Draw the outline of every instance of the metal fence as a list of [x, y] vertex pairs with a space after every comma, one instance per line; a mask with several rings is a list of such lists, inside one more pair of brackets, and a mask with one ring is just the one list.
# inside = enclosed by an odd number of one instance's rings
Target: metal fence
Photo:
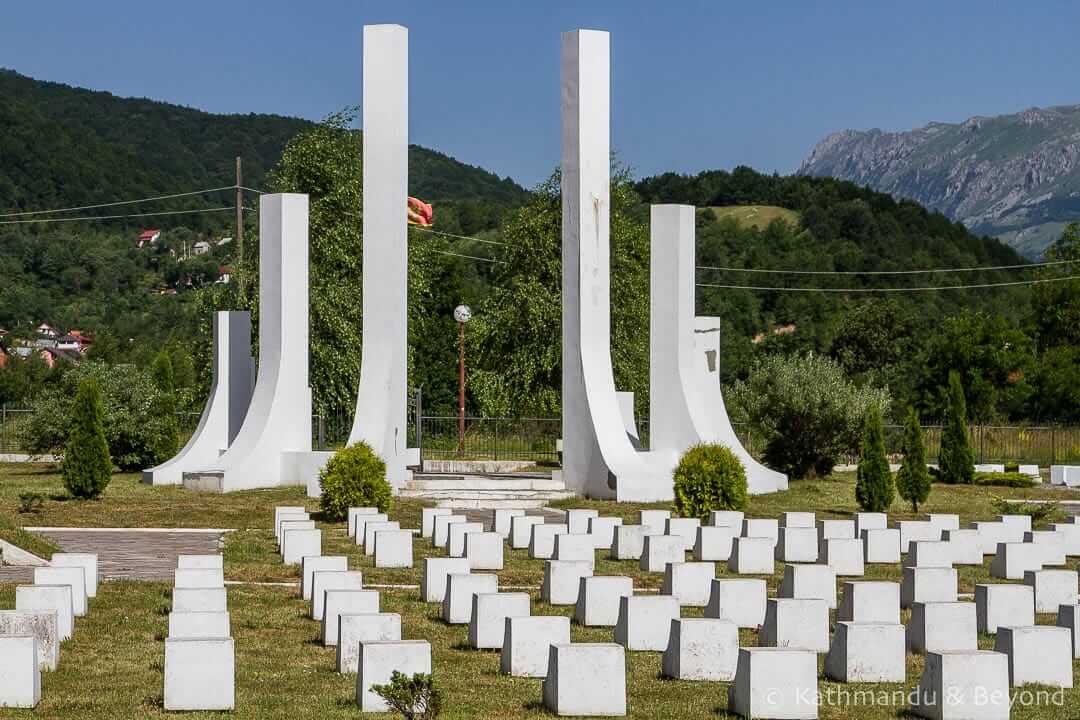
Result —
[[422, 459], [523, 460], [546, 463], [557, 463], [559, 459], [556, 442], [561, 435], [561, 418], [549, 418], [465, 417], [465, 434], [459, 447], [458, 417], [421, 417], [420, 446]]

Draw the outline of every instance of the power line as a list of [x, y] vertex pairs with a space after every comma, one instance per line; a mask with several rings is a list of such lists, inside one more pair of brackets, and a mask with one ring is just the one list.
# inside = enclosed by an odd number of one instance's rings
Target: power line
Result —
[[1072, 259], [1037, 263], [992, 266], [906, 270], [836, 271], [771, 269], [719, 266], [696, 266], [698, 270], [771, 274], [812, 275], [842, 275], [849, 276], [872, 275], [903, 275], [966, 272], [990, 271], [1038, 268], [1073, 263]]
[[1080, 275], [996, 283], [987, 283], [964, 285], [936, 286], [929, 286], [905, 288], [821, 288], [779, 287], [698, 283], [696, 287], [784, 292], [814, 292], [837, 293], [887, 293], [974, 289], [1029, 285], [1080, 279]]
[[246, 187], [241, 185], [238, 185], [231, 189], [238, 189], [254, 193], [261, 195], [267, 194], [266, 192], [259, 190], [251, 188]]
[[[235, 211], [235, 207], [226, 207], [152, 212], [96, 216], [84, 216], [60, 218], [44, 218], [0, 221], [0, 225], [36, 223], [46, 223], [69, 222], [91, 221], [157, 216]], [[245, 206], [244, 210], [252, 210]]]
[[507, 264], [505, 261], [488, 258], [445, 251], [432, 249], [431, 251], [439, 254], [451, 256], [473, 260], [497, 264]]
[[209, 193], [236, 189], [235, 185], [229, 186], [151, 197], [75, 207], [47, 210], [28, 211], [0, 214], [0, 218], [17, 217], [22, 217], [34, 215], [64, 213], [124, 205], [172, 199]]
[[412, 229], [419, 231], [458, 239], [467, 240], [501, 246], [507, 246], [508, 243], [481, 238], [454, 234], [440, 231], [425, 227], [419, 226], [412, 226]]

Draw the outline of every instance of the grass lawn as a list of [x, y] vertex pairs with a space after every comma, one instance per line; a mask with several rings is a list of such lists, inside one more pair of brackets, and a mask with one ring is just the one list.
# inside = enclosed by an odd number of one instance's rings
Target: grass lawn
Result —
[[[0, 465], [0, 516], [15, 525], [217, 527], [238, 529], [225, 537], [226, 579], [246, 581], [296, 581], [296, 569], [281, 566], [270, 527], [273, 506], [280, 504], [318, 506], [298, 488], [246, 492], [221, 496], [142, 486], [135, 475], [117, 475], [100, 501], [57, 500], [62, 492], [58, 473], [48, 466]], [[103, 583], [87, 617], [78, 619], [74, 638], [62, 647], [60, 669], [43, 677], [43, 700], [36, 712], [0, 710], [0, 717], [101, 718], [162, 716], [163, 657], [170, 589], [167, 583], [123, 581]], [[340, 676], [334, 671], [335, 651], [318, 644], [319, 623], [307, 619], [307, 604], [297, 598], [294, 588], [248, 584], [229, 586], [229, 607], [236, 646], [237, 718], [357, 717], [354, 676]], [[540, 681], [500, 676], [498, 652], [467, 649], [467, 627], [443, 624], [438, 606], [423, 604], [414, 589], [381, 589], [382, 610], [402, 614], [404, 637], [432, 641], [435, 678], [445, 693], [444, 718], [508, 718], [544, 716], [540, 703]], [[660, 679], [660, 653], [626, 653], [629, 716], [660, 719], [723, 717], [728, 684], [680, 682]], [[852, 475], [841, 475], [822, 481], [794, 483], [788, 493], [752, 498], [749, 515], [773, 517], [786, 510], [817, 510], [819, 517], [842, 516], [854, 510]], [[821, 718], [905, 718], [905, 704], [875, 705], [855, 691], [900, 691], [914, 688], [922, 669], [922, 656], [911, 656], [905, 685], [844, 685], [821, 681]], [[344, 525], [319, 522], [324, 531], [324, 554], [348, 554], [350, 567], [364, 571], [365, 584], [418, 585], [423, 556], [443, 553], [417, 537], [414, 547], [415, 569], [376, 569], [345, 534]], [[1059, 490], [935, 486], [926, 511], [960, 513], [964, 521], [994, 516], [991, 497], [1061, 498]], [[506, 549], [506, 569], [498, 573], [501, 586], [532, 586], [533, 614], [572, 614], [572, 607], [550, 607], [538, 601], [543, 562]], [[1080, 715], [1079, 688], [1062, 693], [1063, 706], [1014, 704], [1012, 718], [1071, 719]], [[660, 575], [640, 573], [636, 562], [614, 562], [598, 553], [596, 573], [631, 575], [637, 588], [659, 589]], [[605, 514], [634, 519], [639, 506], [573, 499], [559, 505], [595, 507]], [[400, 500], [390, 514], [405, 527], [418, 527], [421, 502]], [[41, 514], [18, 514], [18, 494], [30, 488], [47, 496]], [[961, 569], [961, 592], [972, 592], [975, 583], [989, 581], [988, 565]], [[574, 627], [573, 641], [612, 641], [612, 629]], [[868, 566], [867, 578], [900, 580], [900, 567]], [[14, 606], [14, 586], [0, 584], [0, 608]], [[769, 579], [771, 596], [780, 580], [782, 564]], [[743, 645], [755, 645], [757, 633], [743, 630]], [[895, 518], [911, 516], [897, 503]], [[980, 646], [992, 648], [993, 638], [981, 637]], [[701, 615], [701, 611], [685, 608], [683, 616]], [[724, 565], [717, 564], [717, 576], [728, 574]], [[1039, 623], [1053, 623], [1052, 616], [1039, 616]], [[840, 692], [849, 692], [847, 699], [835, 700]]]
[[[735, 205], [733, 206], [712, 206], [711, 208], [719, 219], [729, 217], [734, 219], [741, 225], [748, 227], [755, 227], [761, 230], [765, 230], [773, 220], [780, 219], [793, 226], [797, 225], [799, 221], [799, 212], [777, 206], [763, 205]], [[701, 208], [702, 212], [707, 208]]]

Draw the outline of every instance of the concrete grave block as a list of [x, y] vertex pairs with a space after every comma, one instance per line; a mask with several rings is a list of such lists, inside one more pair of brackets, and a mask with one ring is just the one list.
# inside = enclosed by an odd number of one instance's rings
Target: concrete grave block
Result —
[[496, 532], [474, 532], [465, 534], [465, 557], [471, 570], [502, 570], [504, 566], [503, 543], [504, 537]]
[[825, 565], [803, 565], [789, 564], [784, 566], [784, 574], [777, 593], [777, 597], [792, 599], [823, 599], [829, 609], [837, 609], [837, 595], [836, 588], [837, 576], [835, 571], [832, 567]]
[[761, 579], [733, 578], [719, 578], [712, 581], [709, 603], [704, 612], [705, 617], [730, 620], [742, 628], [756, 628], [763, 624], [766, 611], [767, 589], [766, 581]]
[[219, 588], [173, 588], [172, 593], [172, 612], [227, 612], [227, 597], [225, 587]]
[[1009, 541], [1012, 531], [1001, 521], [978, 521], [971, 524], [977, 532], [979, 537], [980, 548], [983, 555], [992, 555], [996, 553], [998, 544]]
[[571, 605], [576, 604], [581, 578], [593, 576], [593, 565], [585, 561], [566, 561], [550, 560], [545, 563], [544, 574], [541, 589], [541, 599], [551, 605]]
[[933, 526], [937, 528], [943, 532], [949, 530], [958, 530], [960, 527], [960, 519], [958, 514], [929, 513], [926, 520]]
[[301, 564], [303, 557], [321, 555], [321, 530], [315, 529], [300, 529], [296, 530], [287, 530], [283, 533], [282, 548], [282, 560], [284, 565], [292, 565]]
[[451, 574], [470, 574], [469, 558], [453, 558], [429, 557], [423, 559], [423, 568], [421, 582], [421, 597], [425, 603], [442, 603], [445, 595], [447, 577]]
[[390, 682], [393, 672], [397, 671], [409, 676], [419, 673], [430, 674], [432, 670], [431, 645], [427, 640], [388, 640], [359, 643], [356, 700], [362, 712], [385, 712], [390, 709], [383, 698], [374, 692], [372, 688], [376, 685], [382, 685]]
[[898, 564], [901, 560], [901, 552], [900, 533], [898, 529], [879, 528], [863, 530], [860, 537], [863, 543], [864, 564]]
[[401, 529], [399, 521], [369, 521], [364, 524], [364, 556], [375, 556], [379, 533], [386, 531], [396, 531]]
[[901, 587], [899, 583], [884, 581], [856, 581], [843, 583], [842, 597], [837, 612], [837, 620], [858, 623], [868, 623], [900, 625], [900, 609]]
[[434, 520], [436, 516], [448, 516], [453, 514], [453, 509], [444, 507], [426, 507], [421, 509], [421, 538], [432, 538], [434, 531]]
[[664, 595], [632, 596], [620, 598], [619, 614], [614, 634], [615, 641], [629, 650], [640, 651], [665, 651], [670, 635], [671, 621], [680, 617], [680, 608], [676, 598]]
[[820, 541], [818, 552], [818, 562], [832, 567], [838, 576], [864, 576], [864, 552], [861, 539], [847, 538], [827, 538]]
[[1005, 465], [1002, 463], [981, 463], [974, 465], [974, 471], [977, 473], [1005, 473]]
[[342, 590], [327, 589], [324, 594], [323, 611], [321, 622], [321, 638], [324, 646], [335, 646], [339, 639], [340, 619], [342, 615], [369, 614], [376, 614], [380, 612], [380, 593], [375, 590], [348, 589]]
[[177, 569], [223, 569], [223, 555], [179, 555], [177, 558]]
[[284, 515], [296, 515], [300, 514], [305, 515], [307, 514], [306, 508], [301, 506], [276, 506], [274, 509], [274, 525], [275, 531], [278, 526], [278, 524]]
[[178, 568], [174, 572], [174, 587], [181, 588], [199, 588], [224, 587], [223, 569]]
[[626, 668], [624, 647], [608, 643], [570, 643], [552, 645], [549, 649], [548, 671], [542, 686], [543, 706], [555, 714], [562, 716], [624, 716], [626, 712]]
[[767, 600], [766, 614], [759, 641], [762, 646], [793, 648], [826, 653], [829, 645], [829, 619], [828, 608], [824, 600], [816, 599], [805, 599], [771, 598]]
[[718, 527], [731, 527], [735, 528], [741, 532], [743, 526], [744, 514], [742, 511], [711, 511], [708, 523], [709, 526]]
[[1024, 533], [1032, 531], [1030, 515], [999, 515], [998, 520], [1004, 524], [1008, 530], [1007, 537], [1009, 542], [1023, 542]]
[[853, 539], [857, 537], [855, 534], [855, 520], [831, 519], [817, 520], [818, 540], [833, 539]]
[[71, 587], [73, 610], [75, 618], [85, 616], [87, 612], [87, 600], [84, 567], [34, 567], [34, 585], [67, 585]]
[[313, 573], [312, 584], [312, 593], [310, 613], [311, 619], [321, 621], [324, 615], [325, 603], [325, 593], [330, 590], [363, 590], [362, 571], [317, 571]]
[[645, 537], [650, 534], [663, 535], [663, 530], [658, 530], [642, 525], [622, 525], [614, 528], [614, 537], [611, 549], [611, 558], [618, 560], [640, 560], [643, 552]]
[[539, 516], [514, 516], [511, 520], [511, 524], [510, 545], [512, 549], [528, 549], [531, 540], [532, 526], [544, 523], [544, 518]]
[[15, 590], [15, 610], [20, 611], [52, 611], [57, 613], [57, 631], [59, 641], [67, 640], [72, 636], [74, 627], [74, 617], [71, 587], [67, 585], [18, 585]]
[[41, 682], [37, 639], [32, 635], [0, 636], [0, 707], [19, 708], [34, 708], [41, 700]]
[[652, 529], [659, 534], [664, 534], [666, 527], [666, 522], [671, 516], [670, 510], [639, 510], [639, 524]]
[[374, 507], [351, 507], [347, 509], [347, 515], [346, 524], [348, 537], [356, 538], [357, 527], [355, 523], [358, 516], [371, 516], [380, 514], [378, 508]]
[[953, 565], [966, 565], [981, 566], [984, 560], [982, 550], [981, 540], [978, 531], [974, 529], [958, 529], [943, 531], [944, 541], [949, 544]]
[[912, 699], [912, 710], [915, 715], [933, 720], [1009, 720], [1010, 700], [1007, 656], [997, 652], [975, 650], [973, 651], [931, 652], [926, 655], [924, 669]]
[[51, 557], [51, 566], [56, 567], [80, 567], [84, 569], [84, 575], [87, 598], [96, 598], [99, 578], [97, 553], [54, 553]]
[[818, 558], [818, 530], [814, 527], [781, 527], [774, 554], [775, 560], [783, 562], [798, 562], [815, 563]]
[[366, 539], [366, 524], [373, 523], [389, 522], [389, 516], [384, 513], [374, 513], [376, 514], [357, 515], [352, 518], [351, 523], [351, 528], [353, 532], [354, 541], [357, 546], [363, 547]]
[[433, 518], [432, 547], [439, 549], [446, 549], [449, 541], [449, 528], [452, 524], [469, 522], [465, 516], [452, 515], [438, 515]]
[[1034, 588], [1024, 585], [997, 583], [990, 584], [976, 584], [975, 589], [975, 598], [978, 632], [984, 634], [996, 634], [999, 627], [1017, 625], [1022, 626], [1035, 625]]
[[912, 541], [939, 541], [942, 537], [942, 532], [941, 528], [928, 521], [909, 520], [897, 522], [900, 533], [901, 553], [907, 553], [909, 549], [909, 543]]
[[1051, 465], [1051, 484], [1056, 485], [1063, 485], [1071, 488], [1080, 486], [1080, 465]]
[[496, 508], [493, 513], [492, 531], [498, 533], [504, 540], [510, 537], [512, 521], [513, 517], [525, 516], [526, 512], [524, 508]]
[[817, 675], [817, 657], [815, 652], [788, 648], [755, 647], [740, 648], [735, 678], [728, 690], [728, 711], [746, 718], [779, 718], [799, 720], [815, 720], [818, 716]]
[[1024, 572], [1041, 570], [1047, 552], [1041, 547], [1032, 543], [1012, 542], [998, 544], [997, 551], [990, 565], [990, 576], [1004, 579], [1017, 580], [1024, 578]]
[[574, 617], [575, 622], [583, 626], [598, 627], [614, 627], [617, 623], [621, 598], [634, 595], [632, 579], [626, 576], [591, 576], [580, 578]]
[[711, 593], [712, 582], [715, 578], [715, 565], [711, 562], [677, 562], [666, 565], [661, 593], [675, 597], [681, 606], [700, 607], [705, 607], [708, 603]]
[[815, 512], [783, 512], [781, 515], [780, 528], [817, 528]]
[[855, 537], [863, 538], [862, 533], [865, 530], [875, 530], [886, 529], [888, 525], [887, 513], [869, 512], [857, 512], [852, 515], [855, 523]]
[[1074, 557], [1080, 556], [1080, 524], [1070, 523], [1055, 523], [1051, 526], [1054, 531], [1062, 534], [1066, 555]]
[[680, 618], [672, 621], [669, 640], [662, 658], [662, 676], [681, 680], [730, 681], [735, 677], [739, 647], [739, 627], [728, 620], [705, 618]]
[[1009, 684], [1014, 687], [1033, 684], [1062, 688], [1073, 688], [1073, 649], [1071, 632], [1065, 628], [1046, 626], [1007, 627], [1002, 625], [998, 631], [995, 643], [995, 651], [1005, 654], [1008, 658]]
[[446, 590], [443, 601], [442, 614], [443, 620], [450, 624], [468, 624], [471, 618], [472, 610], [472, 597], [479, 593], [489, 594], [498, 592], [498, 577], [493, 574], [459, 574], [453, 573], [447, 576]]
[[772, 574], [774, 567], [773, 559], [775, 543], [768, 537], [740, 537], [733, 540], [732, 552], [728, 562], [728, 570], [738, 574]]
[[901, 608], [910, 608], [917, 602], [953, 602], [957, 601], [958, 574], [955, 568], [916, 568], [904, 567], [901, 585]]
[[685, 545], [682, 538], [668, 535], [647, 535], [644, 540], [643, 550], [640, 561], [640, 568], [647, 572], [663, 572], [668, 563], [675, 562], [681, 562], [685, 560]]
[[946, 541], [913, 541], [909, 544], [909, 548], [904, 565], [908, 567], [953, 567], [952, 545]]
[[450, 525], [448, 531], [448, 535], [447, 552], [450, 557], [465, 557], [465, 538], [467, 534], [476, 532], [477, 533], [484, 531], [483, 523], [479, 522], [464, 522]]
[[1037, 464], [1018, 464], [1018, 472], [1029, 476], [1038, 482], [1042, 482], [1040, 468]]
[[167, 637], [183, 639], [227, 638], [231, 636], [230, 616], [228, 612], [170, 612], [168, 620], [169, 632]]
[[527, 592], [497, 592], [493, 593], [477, 593], [472, 596], [472, 606], [468, 630], [468, 641], [470, 646], [477, 649], [501, 649], [505, 638], [506, 619], [514, 617], [526, 617], [531, 614], [530, 597]]
[[401, 640], [401, 617], [399, 613], [366, 613], [341, 614], [338, 618], [337, 663], [337, 673], [358, 673], [360, 644], [378, 641], [394, 641]]
[[312, 597], [312, 579], [315, 571], [348, 571], [347, 556], [317, 556], [306, 556], [301, 559], [301, 598], [310, 601]]
[[582, 535], [563, 533], [554, 536], [554, 548], [551, 559], [571, 561], [586, 561], [595, 565], [595, 557], [596, 549], [594, 538], [589, 535]]
[[837, 681], [848, 683], [899, 683], [905, 681], [905, 630], [903, 625], [882, 623], [863, 623], [844, 621], [837, 623], [830, 647], [824, 662], [824, 676]]
[[1023, 542], [1038, 545], [1043, 549], [1045, 554], [1043, 561], [1043, 566], [1062, 566], [1066, 564], [1066, 557], [1065, 536], [1055, 531], [1033, 531], [1025, 533]]
[[1058, 610], [1057, 617], [1056, 626], [1068, 629], [1070, 633], [1072, 652], [1074, 658], [1080, 659], [1080, 605], [1061, 605]]
[[566, 512], [566, 523], [568, 527], [568, 532], [572, 534], [587, 534], [589, 519], [599, 517], [599, 513], [597, 510], [585, 509], [568, 509]]
[[413, 533], [409, 530], [386, 530], [378, 532], [375, 544], [375, 568], [411, 568], [413, 564]]
[[316, 529], [315, 523], [306, 513], [302, 516], [285, 515], [278, 523], [278, 528], [277, 537], [279, 548], [283, 550], [284, 544], [284, 533], [291, 530], [312, 530]]
[[0, 610], [0, 639], [12, 637], [34, 637], [39, 670], [56, 671], [59, 659], [59, 651], [61, 640], [59, 634], [58, 614], [56, 610]]
[[211, 710], [233, 710], [235, 705], [235, 659], [233, 638], [192, 639], [166, 638], [165, 643], [164, 686], [164, 710], [171, 711]]
[[748, 538], [767, 538], [771, 540], [771, 545], [775, 546], [779, 536], [779, 527], [778, 520], [774, 519], [760, 518], [747, 518], [743, 520], [742, 536]]
[[690, 550], [693, 546], [696, 538], [697, 530], [701, 523], [699, 518], [670, 518], [666, 521], [665, 530], [665, 535], [673, 536], [682, 538], [685, 550]]
[[568, 525], [560, 523], [546, 523], [533, 526], [529, 546], [529, 557], [536, 559], [552, 559], [554, 552], [554, 541], [556, 534], [569, 534]]
[[615, 529], [623, 524], [622, 518], [612, 517], [595, 517], [588, 520], [588, 535], [593, 539], [595, 549], [609, 549], [613, 546]]
[[910, 620], [906, 627], [906, 645], [909, 652], [916, 653], [977, 650], [977, 634], [976, 607], [974, 603], [966, 602], [917, 602], [912, 605]]
[[729, 561], [734, 538], [738, 536], [738, 528], [726, 526], [700, 526], [697, 530], [693, 551], [693, 559], [698, 562]]
[[1080, 587], [1078, 583], [1078, 575], [1075, 570], [1050, 570], [1029, 571], [1024, 573], [1024, 585], [1034, 588], [1035, 613], [1057, 613], [1060, 606], [1065, 605], [1075, 605], [1078, 600], [1078, 591]]
[[523, 616], [506, 618], [500, 662], [500, 671], [511, 676], [541, 678], [548, 674], [549, 650], [552, 645], [570, 643], [570, 618], [563, 616]]

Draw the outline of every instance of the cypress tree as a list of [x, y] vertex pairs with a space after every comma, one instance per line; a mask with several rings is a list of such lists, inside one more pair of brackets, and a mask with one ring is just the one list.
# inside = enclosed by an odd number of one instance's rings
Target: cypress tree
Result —
[[88, 377], [79, 384], [74, 401], [62, 468], [62, 476], [66, 489], [74, 496], [80, 498], [93, 498], [101, 494], [109, 483], [112, 469], [109, 449], [104, 430], [104, 416], [102, 407], [100, 387], [94, 377]]
[[913, 512], [917, 513], [919, 505], [927, 500], [931, 489], [931, 481], [926, 462], [926, 450], [923, 433], [917, 412], [911, 407], [905, 420], [902, 451], [904, 458], [896, 477], [897, 490], [901, 498], [911, 503]]
[[179, 449], [178, 426], [176, 415], [176, 401], [172, 363], [169, 353], [163, 350], [157, 354], [152, 364], [151, 375], [153, 383], [160, 394], [158, 402], [159, 414], [161, 425], [160, 432], [154, 443], [155, 453], [159, 462], [164, 461], [174, 456]]
[[948, 414], [942, 434], [939, 462], [941, 481], [953, 484], [970, 484], [974, 482], [974, 456], [969, 437], [966, 412], [966, 402], [959, 374], [952, 370], [949, 374], [949, 393]]
[[885, 451], [884, 435], [880, 410], [876, 405], [871, 405], [865, 418], [857, 472], [856, 499], [861, 509], [867, 512], [886, 512], [892, 502], [894, 497], [894, 486]]

